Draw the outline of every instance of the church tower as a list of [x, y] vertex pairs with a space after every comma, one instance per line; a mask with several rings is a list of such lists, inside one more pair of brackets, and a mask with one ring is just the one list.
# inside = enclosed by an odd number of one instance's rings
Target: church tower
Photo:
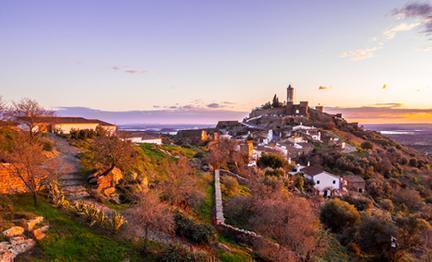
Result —
[[294, 89], [290, 84], [287, 89], [287, 104], [290, 103], [292, 104], [294, 101]]

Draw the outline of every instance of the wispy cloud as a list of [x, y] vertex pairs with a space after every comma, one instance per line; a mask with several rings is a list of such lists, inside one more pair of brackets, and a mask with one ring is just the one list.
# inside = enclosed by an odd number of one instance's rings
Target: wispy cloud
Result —
[[366, 48], [353, 50], [351, 51], [346, 51], [340, 54], [342, 55], [339, 55], [343, 58], [349, 58], [354, 61], [359, 61], [374, 57], [376, 51], [382, 48], [383, 47], [377, 46], [376, 47]]
[[432, 123], [432, 108], [421, 109], [409, 108], [402, 108], [402, 104], [398, 103], [383, 103], [381, 104], [376, 104], [371, 106], [355, 107], [327, 107], [325, 112], [334, 113], [342, 113], [344, 117], [350, 121], [354, 121], [362, 123]]
[[380, 107], [393, 108], [400, 107], [404, 104], [400, 103], [391, 102], [389, 103], [377, 103], [372, 105], [375, 106]]
[[333, 88], [329, 86], [324, 86], [322, 85], [318, 87], [318, 90], [327, 90]]
[[209, 108], [222, 108], [225, 106], [218, 103], [211, 103], [206, 106]]
[[432, 34], [432, 4], [424, 2], [423, 3], [419, 2], [415, 2], [406, 5], [402, 8], [397, 9], [393, 10], [393, 15], [400, 19], [419, 19], [423, 27], [422, 33], [428, 36]]
[[142, 69], [132, 68], [128, 66], [112, 66], [111, 69], [115, 71], [119, 71], [130, 74], [142, 74], [147, 73], [147, 70]]
[[393, 10], [392, 14], [399, 20], [407, 18], [416, 18], [417, 20], [411, 23], [405, 22], [400, 23], [391, 27], [383, 32], [380, 37], [374, 37], [373, 39], [376, 44], [370, 47], [347, 51], [341, 53], [340, 57], [344, 58], [348, 58], [354, 61], [359, 61], [367, 59], [374, 57], [376, 52], [384, 47], [385, 43], [395, 38], [398, 33], [410, 31], [420, 26], [424, 27], [423, 33], [428, 34], [432, 34], [432, 5], [425, 3], [413, 3], [406, 6], [400, 9]]
[[383, 34], [386, 40], [388, 40], [393, 39], [396, 35], [397, 33], [401, 32], [408, 31], [412, 30], [422, 24], [419, 22], [415, 22], [413, 23], [402, 23], [395, 26], [385, 31]]

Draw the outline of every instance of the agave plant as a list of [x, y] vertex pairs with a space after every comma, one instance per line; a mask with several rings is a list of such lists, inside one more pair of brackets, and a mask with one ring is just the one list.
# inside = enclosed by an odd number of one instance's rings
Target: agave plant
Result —
[[123, 215], [116, 211], [114, 211], [111, 216], [109, 221], [110, 225], [109, 225], [112, 231], [114, 232], [118, 232], [124, 224], [128, 223], [127, 222]]

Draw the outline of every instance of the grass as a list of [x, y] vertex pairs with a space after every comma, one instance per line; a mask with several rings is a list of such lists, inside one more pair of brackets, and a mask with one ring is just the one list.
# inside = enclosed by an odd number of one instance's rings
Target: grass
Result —
[[201, 219], [205, 222], [210, 224], [212, 223], [214, 200], [213, 178], [210, 173], [207, 173], [202, 176], [201, 185], [205, 190], [205, 195], [203, 203], [201, 205], [198, 210], [198, 213]]
[[185, 147], [174, 145], [164, 145], [163, 144], [162, 149], [167, 151], [174, 155], [182, 155], [190, 159], [194, 157], [196, 155], [197, 151], [198, 150], [192, 149], [194, 148]]
[[153, 144], [149, 144], [145, 143], [144, 144], [140, 144], [140, 146], [139, 146], [143, 151], [143, 152], [146, 156], [152, 160], [157, 160], [155, 161], [161, 160], [166, 157], [168, 157], [162, 152], [161, 152], [157, 146]]
[[45, 217], [50, 226], [47, 237], [43, 240], [39, 242], [37, 247], [32, 253], [31, 261], [121, 261], [126, 260], [135, 261], [139, 261], [139, 255], [137, 249], [133, 247], [130, 243], [117, 239], [113, 236], [109, 236], [93, 230], [82, 224], [60, 210], [53, 207], [41, 198], [38, 208], [33, 207], [31, 196], [27, 195], [17, 195], [12, 197], [14, 202], [15, 210], [20, 211], [31, 212]]

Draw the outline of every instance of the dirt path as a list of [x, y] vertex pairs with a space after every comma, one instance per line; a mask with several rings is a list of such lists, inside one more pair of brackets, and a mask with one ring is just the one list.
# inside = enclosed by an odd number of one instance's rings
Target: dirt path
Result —
[[77, 156], [80, 150], [70, 145], [64, 138], [59, 137], [55, 135], [50, 135], [50, 139], [52, 139], [56, 146], [56, 148], [60, 153], [58, 157], [62, 164], [62, 174], [59, 178], [59, 183], [65, 195], [68, 199], [75, 200], [81, 200], [89, 198], [90, 196], [87, 190], [85, 178], [80, 170], [80, 162]]

